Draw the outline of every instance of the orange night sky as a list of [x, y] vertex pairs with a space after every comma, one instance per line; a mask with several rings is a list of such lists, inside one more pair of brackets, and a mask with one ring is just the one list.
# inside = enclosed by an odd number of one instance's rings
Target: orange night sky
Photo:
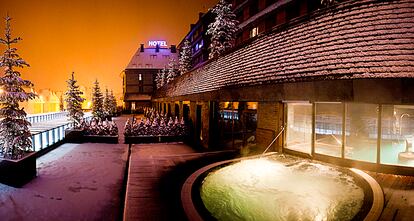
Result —
[[[24, 78], [33, 81], [36, 90], [48, 88], [57, 91], [64, 91], [66, 87], [66, 81], [73, 70], [80, 84], [90, 88], [96, 78], [100, 81], [101, 89], [113, 89], [119, 97], [122, 90], [122, 81], [120, 73], [126, 66], [141, 42], [147, 44], [148, 40], [167, 40], [167, 44], [177, 44], [189, 30], [190, 24], [196, 22], [198, 18], [198, 12], [204, 12], [215, 4], [218, 0], [161, 0], [155, 1], [131, 0], [0, 0], [0, 17], [5, 18], [7, 11], [12, 18], [12, 35], [15, 37], [19, 36], [23, 38], [17, 46], [19, 55], [29, 63], [32, 67], [21, 69]], [[0, 24], [0, 34], [4, 36], [5, 23], [3, 19]], [[1, 54], [4, 50], [4, 46], [0, 46]]]

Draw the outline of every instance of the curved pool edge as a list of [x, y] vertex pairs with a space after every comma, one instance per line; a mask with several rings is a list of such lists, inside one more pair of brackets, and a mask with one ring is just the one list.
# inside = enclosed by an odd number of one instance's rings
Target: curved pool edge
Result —
[[[224, 161], [220, 161], [206, 166], [199, 169], [188, 177], [184, 183], [181, 190], [181, 200], [182, 206], [186, 215], [187, 219], [193, 221], [202, 221], [204, 220], [198, 211], [193, 200], [192, 193], [194, 184], [199, 177], [206, 172], [211, 169], [218, 166], [229, 163], [242, 160], [258, 158], [262, 156], [253, 156], [238, 158]], [[362, 178], [368, 183], [371, 188], [373, 194], [373, 198], [372, 205], [369, 211], [363, 221], [373, 221], [378, 220], [382, 212], [384, 203], [384, 195], [382, 189], [376, 180], [366, 173], [358, 169], [352, 168], [346, 168], [358, 175]], [[273, 155], [278, 153], [268, 153], [263, 156]]]
[[367, 215], [364, 219], [364, 221], [374, 221], [379, 220], [379, 218], [382, 212], [384, 204], [384, 196], [383, 191], [381, 187], [376, 180], [366, 173], [358, 169], [354, 168], [350, 168], [348, 169], [357, 174], [365, 180], [370, 186], [373, 193], [373, 201], [370, 210]]

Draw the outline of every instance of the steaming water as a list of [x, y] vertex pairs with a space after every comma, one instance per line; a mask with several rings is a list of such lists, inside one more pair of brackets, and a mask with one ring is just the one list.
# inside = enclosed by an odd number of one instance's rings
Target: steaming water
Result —
[[352, 177], [330, 166], [313, 163], [309, 161], [280, 155], [263, 158], [246, 160], [224, 167], [211, 173], [204, 179], [201, 189], [201, 197], [205, 206], [216, 219], [233, 221], [239, 220], [351, 220], [359, 211], [363, 203], [364, 196], [363, 189], [356, 185]]

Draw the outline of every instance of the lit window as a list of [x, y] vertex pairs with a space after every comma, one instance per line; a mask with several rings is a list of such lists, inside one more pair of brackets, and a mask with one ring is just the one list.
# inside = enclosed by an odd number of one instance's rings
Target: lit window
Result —
[[258, 35], [259, 31], [258, 27], [254, 27], [250, 32], [250, 37], [252, 38]]
[[156, 59], [157, 57], [157, 55], [150, 55], [151, 60], [152, 59]]
[[139, 81], [142, 81], [142, 74], [139, 74]]

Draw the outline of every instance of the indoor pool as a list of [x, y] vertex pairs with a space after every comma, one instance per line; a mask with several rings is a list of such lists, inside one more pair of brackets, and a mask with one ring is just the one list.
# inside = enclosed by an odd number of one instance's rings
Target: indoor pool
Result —
[[364, 203], [364, 190], [353, 175], [347, 170], [328, 165], [312, 162], [308, 160], [279, 154], [261, 158], [242, 160], [236, 163], [230, 164], [208, 173], [202, 181], [200, 192], [201, 200], [211, 216], [218, 220], [336, 220], [352, 220], [360, 211]]

